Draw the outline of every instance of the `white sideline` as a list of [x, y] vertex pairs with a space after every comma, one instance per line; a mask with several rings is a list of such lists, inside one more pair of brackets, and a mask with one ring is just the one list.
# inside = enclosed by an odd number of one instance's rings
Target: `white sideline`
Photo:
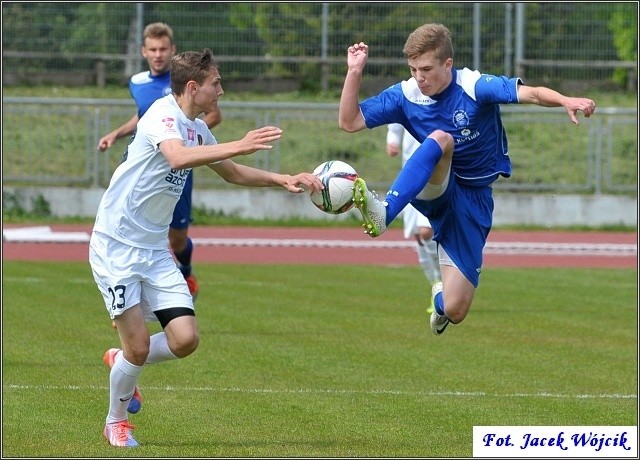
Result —
[[59, 231], [53, 232], [50, 226], [40, 226], [38, 227], [28, 227], [7, 229], [3, 229], [3, 241], [12, 242], [65, 242], [70, 243], [87, 242], [91, 239], [87, 232], [63, 232]]
[[[194, 392], [231, 393], [256, 394], [329, 394], [333, 395], [350, 394], [383, 395], [389, 395], [413, 397], [435, 396], [448, 397], [485, 397], [508, 398], [546, 398], [569, 399], [638, 399], [637, 394], [557, 394], [544, 392], [530, 393], [495, 393], [468, 391], [414, 391], [379, 389], [362, 390], [348, 389], [315, 389], [311, 388], [289, 389], [250, 388], [229, 387], [225, 388], [205, 387], [145, 386], [143, 390], [160, 391]], [[85, 386], [32, 385], [5, 384], [4, 390], [81, 391], [95, 390], [108, 391], [110, 387], [89, 385]]]
[[[512, 242], [488, 242], [485, 248], [485, 254], [531, 254], [554, 255], [579, 255], [592, 256], [597, 255], [626, 257], [637, 255], [637, 244], [577, 243]], [[206, 246], [266, 247], [301, 247], [383, 249], [414, 249], [414, 242], [406, 240], [398, 241], [390, 241], [365, 239], [361, 240], [328, 240], [306, 239], [272, 239], [250, 238], [192, 238], [195, 245]], [[87, 232], [68, 232], [54, 231], [48, 226], [3, 229], [3, 240], [9, 242], [74, 243], [83, 243], [89, 241], [91, 235]]]

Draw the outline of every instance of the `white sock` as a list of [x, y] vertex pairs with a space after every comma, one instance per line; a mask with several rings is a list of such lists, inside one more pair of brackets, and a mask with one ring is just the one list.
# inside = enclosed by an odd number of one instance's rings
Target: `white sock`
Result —
[[423, 241], [423, 245], [417, 244], [416, 242], [416, 250], [418, 254], [418, 260], [426, 277], [432, 286], [441, 279], [439, 264], [439, 260], [437, 252], [437, 243], [432, 240], [427, 241]]
[[145, 362], [145, 364], [152, 364], [175, 359], [179, 359], [171, 351], [168, 345], [166, 334], [165, 332], [160, 332], [150, 336], [150, 344], [149, 353]]
[[128, 418], [127, 409], [130, 400], [133, 395], [138, 378], [142, 370], [142, 366], [137, 366], [130, 363], [123, 357], [122, 350], [116, 356], [113, 366], [110, 373], [110, 399], [109, 412], [106, 421], [107, 424], [125, 420]]

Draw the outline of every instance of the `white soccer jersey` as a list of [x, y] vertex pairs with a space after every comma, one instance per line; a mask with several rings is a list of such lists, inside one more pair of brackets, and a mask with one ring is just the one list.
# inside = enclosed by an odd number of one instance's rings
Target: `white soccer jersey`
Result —
[[118, 166], [100, 202], [94, 227], [94, 231], [106, 234], [123, 243], [140, 248], [155, 249], [166, 248], [169, 226], [175, 206], [182, 192], [186, 178], [191, 169], [179, 170], [172, 169], [158, 147], [161, 142], [168, 139], [181, 139], [186, 146], [209, 145], [218, 143], [202, 119], [189, 120], [179, 107], [173, 95], [169, 95], [155, 101], [138, 123], [135, 137], [128, 147], [127, 159]]

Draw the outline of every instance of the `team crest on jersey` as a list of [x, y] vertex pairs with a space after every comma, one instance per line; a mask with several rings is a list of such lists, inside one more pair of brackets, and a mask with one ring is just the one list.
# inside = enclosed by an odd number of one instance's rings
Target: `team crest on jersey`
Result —
[[198, 145], [203, 145], [203, 138], [199, 133], [197, 136], [198, 141]]
[[469, 137], [471, 134], [471, 130], [468, 128], [469, 124], [469, 117], [466, 111], [462, 109], [459, 109], [454, 112], [453, 117], [453, 122], [456, 127], [460, 129], [460, 134], [464, 137], [456, 142], [463, 142], [467, 140], [470, 140]]
[[454, 112], [453, 117], [453, 122], [456, 127], [462, 129], [468, 127], [469, 123], [469, 117], [465, 110], [459, 109]]
[[195, 140], [195, 136], [196, 134], [194, 129], [187, 128], [187, 138], [189, 141], [193, 141]]

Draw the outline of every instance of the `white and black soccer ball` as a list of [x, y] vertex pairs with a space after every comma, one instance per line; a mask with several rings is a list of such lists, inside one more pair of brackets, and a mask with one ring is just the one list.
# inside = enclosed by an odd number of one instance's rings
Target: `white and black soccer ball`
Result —
[[319, 177], [323, 184], [324, 188], [321, 193], [315, 193], [311, 195], [311, 200], [316, 207], [322, 211], [334, 215], [346, 212], [353, 207], [353, 183], [358, 177], [356, 170], [351, 166], [345, 162], [337, 160], [331, 160], [321, 164], [314, 169], [313, 174]]

